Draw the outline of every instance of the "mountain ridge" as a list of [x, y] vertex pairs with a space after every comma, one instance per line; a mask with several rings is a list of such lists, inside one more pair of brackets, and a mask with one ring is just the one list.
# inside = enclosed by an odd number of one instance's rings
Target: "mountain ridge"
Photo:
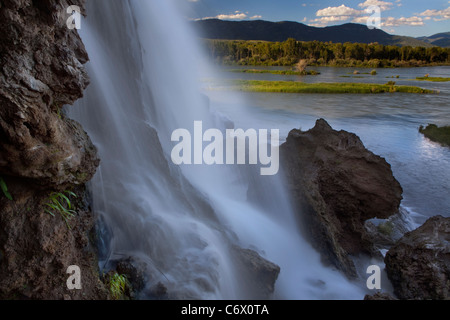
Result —
[[204, 20], [198, 20], [193, 22], [195, 29], [200, 32], [201, 36], [208, 39], [235, 40], [253, 40], [277, 42], [281, 42], [293, 37], [298, 41], [314, 41], [343, 43], [347, 42], [358, 43], [373, 43], [377, 42], [384, 45], [409, 46], [417, 47], [421, 46], [426, 47], [431, 47], [435, 45], [431, 42], [411, 37], [394, 35], [391, 35], [380, 29], [370, 29], [366, 26], [361, 24], [349, 23], [335, 26], [321, 27], [316, 27], [308, 26], [302, 23], [291, 21], [287, 21], [273, 22], [261, 20], [255, 20], [233, 21], [214, 19], [208, 19]]
[[450, 32], [441, 32], [443, 33], [438, 33], [428, 37], [418, 37], [417, 39], [437, 46], [450, 48]]

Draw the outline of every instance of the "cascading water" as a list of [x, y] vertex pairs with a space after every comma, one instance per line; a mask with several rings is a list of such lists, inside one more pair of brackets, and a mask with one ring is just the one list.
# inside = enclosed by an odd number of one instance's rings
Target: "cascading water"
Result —
[[[70, 116], [81, 122], [98, 149], [101, 162], [98, 172], [91, 184], [94, 211], [100, 216], [108, 230], [106, 261], [125, 256], [135, 256], [148, 263], [148, 287], [160, 282], [167, 287], [170, 298], [229, 299], [245, 299], [258, 296], [252, 288], [244, 288], [230, 253], [230, 246], [235, 245], [256, 250], [265, 258], [279, 265], [281, 272], [276, 284], [275, 299], [361, 299], [365, 292], [360, 285], [348, 282], [341, 273], [321, 266], [318, 255], [299, 233], [293, 212], [283, 190], [282, 182], [276, 178], [262, 179], [258, 171], [245, 166], [209, 166], [205, 165], [175, 166], [169, 158], [172, 149], [171, 134], [175, 129], [184, 128], [192, 130], [194, 121], [202, 121], [204, 128], [226, 129], [228, 123], [208, 108], [207, 98], [200, 94], [199, 72], [205, 64], [187, 24], [179, 14], [174, 1], [110, 0], [88, 1], [88, 16], [80, 31], [90, 56], [90, 62], [87, 67], [92, 81], [83, 98], [71, 111]], [[258, 188], [251, 201], [246, 198], [250, 181], [257, 181]]]

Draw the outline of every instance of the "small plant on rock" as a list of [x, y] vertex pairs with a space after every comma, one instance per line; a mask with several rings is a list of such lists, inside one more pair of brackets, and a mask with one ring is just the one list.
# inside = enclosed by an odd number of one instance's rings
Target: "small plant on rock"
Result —
[[394, 224], [390, 221], [388, 221], [379, 225], [378, 226], [378, 231], [383, 234], [387, 236], [391, 236], [393, 234], [394, 230]]
[[72, 204], [69, 198], [70, 196], [77, 197], [73, 192], [69, 191], [64, 191], [63, 193], [59, 192], [54, 192], [49, 195], [48, 201], [45, 205], [46, 207], [45, 212], [49, 213], [50, 215], [54, 216], [59, 213], [64, 220], [68, 228], [71, 229], [69, 224], [69, 220], [73, 217], [76, 212], [73, 208]]
[[121, 299], [125, 296], [126, 290], [128, 286], [128, 280], [126, 276], [125, 275], [121, 275], [116, 272], [114, 274], [110, 275], [108, 280], [107, 282], [108, 288], [112, 297], [112, 299], [116, 300], [120, 300]]
[[3, 193], [5, 197], [12, 201], [13, 199], [11, 195], [8, 190], [8, 188], [5, 181], [4, 180], [4, 179], [0, 177], [0, 186]]

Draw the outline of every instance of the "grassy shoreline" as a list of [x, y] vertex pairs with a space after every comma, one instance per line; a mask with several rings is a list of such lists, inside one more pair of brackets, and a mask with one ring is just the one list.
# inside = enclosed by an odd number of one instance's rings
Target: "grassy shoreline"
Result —
[[450, 147], [450, 126], [439, 127], [433, 124], [429, 124], [425, 129], [422, 125], [419, 129], [419, 132], [423, 134], [424, 136], [433, 141]]
[[232, 83], [232, 89], [240, 91], [253, 92], [291, 93], [309, 93], [332, 94], [368, 94], [391, 93], [407, 93], [430, 94], [437, 93], [434, 91], [412, 86], [400, 86], [389, 84], [381, 85], [383, 84], [346, 83], [308, 83], [285, 81], [270, 81], [248, 80], [234, 80]]
[[450, 80], [450, 78], [438, 77], [418, 77], [414, 80], [422, 81], [439, 82], [449, 82]]
[[268, 70], [260, 69], [262, 70], [256, 69], [231, 69], [226, 71], [230, 72], [239, 73], [261, 74], [265, 74], [286, 75], [296, 75], [300, 76], [311, 75], [318, 75], [321, 73], [313, 70], [309, 71], [305, 71], [299, 72], [301, 71], [285, 70]]

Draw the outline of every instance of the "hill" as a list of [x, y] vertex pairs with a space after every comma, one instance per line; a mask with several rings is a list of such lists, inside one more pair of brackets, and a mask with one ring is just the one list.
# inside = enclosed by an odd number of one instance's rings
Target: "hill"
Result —
[[447, 33], [440, 33], [433, 35], [429, 37], [421, 37], [417, 38], [418, 40], [426, 42], [436, 46], [438, 46], [450, 48], [450, 32], [445, 32]]
[[365, 25], [350, 23], [337, 26], [332, 26], [321, 28], [308, 26], [302, 23], [286, 21], [278, 22], [272, 22], [259, 20], [253, 21], [229, 21], [213, 19], [193, 21], [195, 27], [204, 38], [211, 39], [236, 40], [256, 40], [276, 42], [282, 42], [289, 38], [293, 38], [299, 41], [315, 41], [341, 43], [349, 42], [354, 43], [373, 43], [377, 42], [384, 45], [392, 45], [403, 46], [408, 45], [416, 47], [418, 46], [429, 47], [435, 45], [415, 38], [391, 35], [379, 29], [369, 29]]

